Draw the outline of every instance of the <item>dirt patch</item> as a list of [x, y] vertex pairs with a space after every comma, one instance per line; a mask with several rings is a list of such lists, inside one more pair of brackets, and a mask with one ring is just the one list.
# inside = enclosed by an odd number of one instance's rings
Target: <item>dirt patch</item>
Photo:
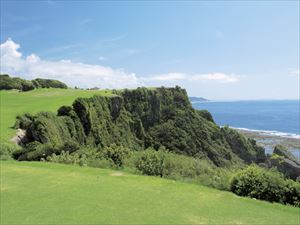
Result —
[[111, 173], [110, 176], [121, 176], [125, 175], [121, 172], [113, 172], [115, 173]]

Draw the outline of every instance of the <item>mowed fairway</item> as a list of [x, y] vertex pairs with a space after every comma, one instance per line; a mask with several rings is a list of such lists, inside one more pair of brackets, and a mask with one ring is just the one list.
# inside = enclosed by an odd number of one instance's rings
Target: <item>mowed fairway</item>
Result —
[[0, 133], [0, 141], [6, 143], [10, 143], [10, 140], [14, 134], [15, 130], [11, 128], [15, 122], [16, 116], [27, 112], [33, 114], [42, 111], [49, 111], [56, 112], [59, 107], [63, 105], [71, 105], [76, 98], [81, 97], [90, 97], [96, 94], [103, 95], [111, 95], [111, 91], [101, 90], [90, 90], [68, 89], [37, 89], [27, 92], [20, 92], [16, 90], [6, 91], [0, 91]]
[[111, 170], [73, 166], [38, 162], [27, 162], [1, 161], [1, 224], [282, 224], [299, 224], [300, 209], [298, 208], [238, 197], [228, 192], [224, 192], [197, 185], [182, 183], [153, 177], [139, 176]]

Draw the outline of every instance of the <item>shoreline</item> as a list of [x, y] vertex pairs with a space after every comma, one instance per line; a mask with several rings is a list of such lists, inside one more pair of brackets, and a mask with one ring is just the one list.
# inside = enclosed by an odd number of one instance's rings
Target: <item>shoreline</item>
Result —
[[300, 158], [300, 137], [296, 137], [300, 135], [293, 136], [285, 135], [281, 136], [277, 134], [277, 135], [273, 132], [269, 132], [262, 130], [252, 130], [243, 128], [239, 128], [231, 127], [231, 128], [236, 130], [240, 133], [245, 135], [246, 137], [254, 139], [258, 144], [263, 146], [265, 149], [265, 153], [268, 154], [272, 154], [275, 145], [279, 144], [284, 146], [288, 148], [288, 150], [294, 154], [299, 160]]

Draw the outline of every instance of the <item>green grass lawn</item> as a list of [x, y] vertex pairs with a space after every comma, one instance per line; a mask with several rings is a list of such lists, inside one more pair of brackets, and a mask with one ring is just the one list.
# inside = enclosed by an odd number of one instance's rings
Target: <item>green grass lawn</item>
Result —
[[153, 177], [139, 176], [111, 170], [64, 165], [52, 163], [1, 161], [1, 224], [282, 224], [299, 224], [300, 209], [292, 207], [239, 197], [229, 192], [224, 192], [197, 185], [177, 182]]
[[81, 97], [90, 97], [96, 94], [105, 95], [110, 95], [112, 91], [106, 90], [90, 90], [68, 89], [34, 89], [36, 90], [25, 92], [20, 92], [16, 90], [6, 91], [0, 91], [0, 133], [0, 141], [6, 143], [10, 143], [10, 140], [15, 133], [15, 130], [10, 128], [14, 125], [16, 116], [22, 114], [26, 112], [31, 113], [36, 113], [42, 111], [49, 111], [56, 112], [59, 107], [63, 105], [71, 105], [76, 98]]

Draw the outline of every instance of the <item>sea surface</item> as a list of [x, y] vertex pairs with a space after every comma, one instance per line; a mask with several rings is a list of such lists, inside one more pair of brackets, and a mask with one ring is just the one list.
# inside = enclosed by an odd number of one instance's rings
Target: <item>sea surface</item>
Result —
[[197, 109], [205, 109], [211, 112], [216, 123], [221, 126], [227, 125], [231, 127], [255, 131], [262, 131], [273, 135], [284, 136], [295, 138], [300, 138], [300, 104], [299, 100], [262, 100], [256, 101], [218, 101], [196, 102], [192, 102], [193, 107]]

